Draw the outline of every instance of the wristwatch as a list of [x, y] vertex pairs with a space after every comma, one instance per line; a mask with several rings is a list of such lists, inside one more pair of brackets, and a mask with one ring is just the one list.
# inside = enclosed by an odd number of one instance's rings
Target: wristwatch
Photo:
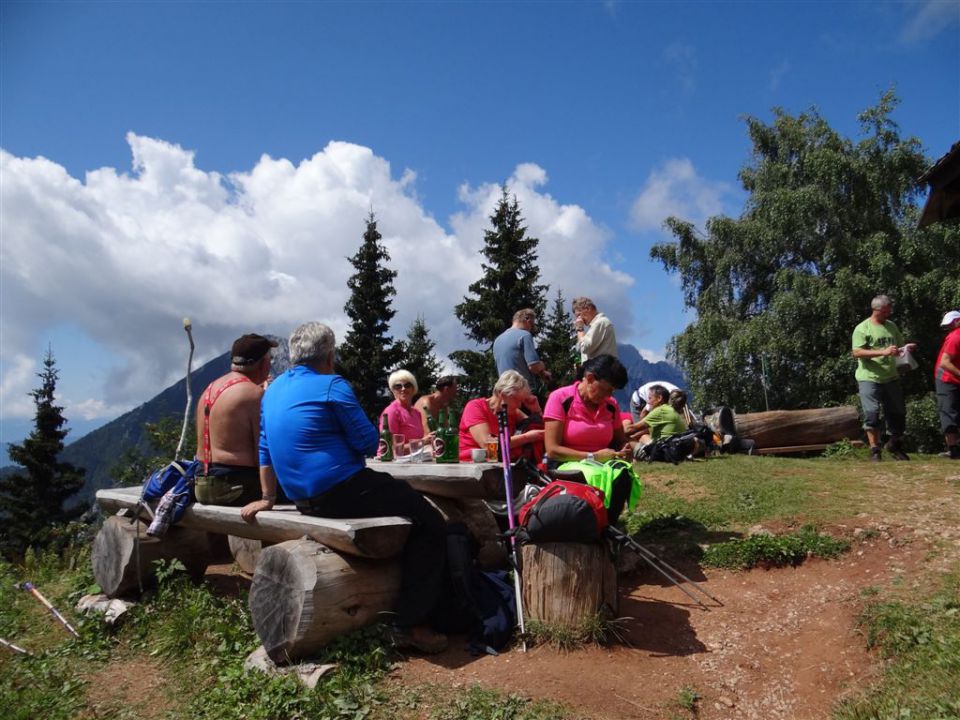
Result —
[[588, 452], [586, 457], [586, 461], [595, 461], [594, 455], [592, 452]]

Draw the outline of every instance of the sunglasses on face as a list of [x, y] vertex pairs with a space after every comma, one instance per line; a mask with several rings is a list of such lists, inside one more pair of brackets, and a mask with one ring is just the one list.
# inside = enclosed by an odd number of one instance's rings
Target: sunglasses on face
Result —
[[413, 387], [412, 383], [408, 382], [401, 383], [397, 383], [392, 386], [393, 391], [400, 391], [406, 389], [412, 389]]

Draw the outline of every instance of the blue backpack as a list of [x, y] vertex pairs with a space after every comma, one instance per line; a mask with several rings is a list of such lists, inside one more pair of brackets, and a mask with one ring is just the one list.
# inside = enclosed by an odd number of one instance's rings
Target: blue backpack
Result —
[[168, 527], [181, 519], [187, 506], [193, 499], [193, 485], [198, 470], [202, 469], [203, 463], [197, 459], [190, 461], [174, 461], [151, 474], [145, 481], [141, 495], [141, 501], [161, 500], [156, 509], [154, 520], [147, 532], [151, 535], [158, 536], [163, 535]]
[[450, 523], [448, 527], [445, 584], [438, 606], [434, 608], [430, 620], [435, 629], [450, 634], [466, 633], [472, 654], [496, 654], [508, 644], [517, 623], [514, 588], [505, 572], [485, 572], [480, 570], [475, 561], [476, 541], [462, 523]]

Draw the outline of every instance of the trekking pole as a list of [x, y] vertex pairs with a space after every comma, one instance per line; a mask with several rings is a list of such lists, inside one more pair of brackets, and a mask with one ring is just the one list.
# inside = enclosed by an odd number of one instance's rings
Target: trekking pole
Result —
[[189, 421], [189, 416], [192, 399], [191, 378], [192, 360], [195, 347], [192, 335], [192, 325], [189, 317], [183, 317], [183, 323], [184, 329], [188, 337], [190, 349], [187, 362], [186, 383], [186, 404], [180, 439], [175, 453], [174, 460], [179, 459], [185, 442]]
[[36, 588], [31, 582], [26, 582], [16, 585], [16, 587], [25, 591], [29, 592], [51, 612], [56, 619], [72, 634], [79, 638], [79, 634], [64, 617]]
[[697, 583], [666, 562], [622, 531], [613, 527], [607, 527], [607, 534], [619, 544], [626, 545], [635, 551], [638, 555], [703, 608], [707, 609], [706, 605], [698, 598], [685, 588], [677, 578], [679, 578], [688, 583], [705, 596], [722, 606], [722, 602]]
[[[503, 467], [508, 523], [509, 530], [513, 531], [516, 526], [514, 514], [510, 441], [510, 434], [506, 407], [501, 407], [497, 414], [500, 446]], [[514, 567], [514, 583], [517, 613], [520, 631], [522, 652], [527, 652], [522, 600], [522, 591], [520, 577], [520, 566], [515, 535], [511, 532], [510, 538], [511, 550]]]
[[32, 653], [13, 643], [8, 641], [3, 638], [0, 638], [0, 644], [16, 652], [30, 656], [32, 656]]

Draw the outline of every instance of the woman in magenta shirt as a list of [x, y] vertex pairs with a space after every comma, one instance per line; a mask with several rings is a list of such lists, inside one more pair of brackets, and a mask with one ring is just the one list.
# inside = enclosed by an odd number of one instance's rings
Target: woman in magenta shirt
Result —
[[413, 407], [412, 401], [418, 391], [417, 381], [410, 371], [401, 369], [394, 372], [389, 376], [388, 386], [395, 399], [381, 413], [379, 425], [382, 429], [383, 417], [387, 417], [391, 433], [403, 435], [404, 445], [409, 450], [409, 441], [413, 439], [423, 439], [425, 420], [419, 409]]
[[631, 446], [622, 427], [619, 405], [612, 395], [615, 390], [623, 388], [627, 382], [627, 371], [614, 356], [603, 354], [590, 359], [582, 365], [582, 379], [570, 385], [553, 391], [548, 399], [544, 413], [545, 427], [545, 444], [547, 457], [553, 461], [580, 460], [594, 460], [601, 462], [615, 458], [631, 458]]
[[493, 394], [488, 398], [479, 398], [469, 401], [464, 407], [459, 426], [459, 448], [461, 461], [471, 461], [471, 449], [485, 447], [488, 440], [496, 440], [499, 436], [497, 413], [502, 406], [507, 408], [508, 426], [511, 436], [511, 459], [517, 459], [527, 446], [538, 447], [542, 442], [544, 433], [543, 429], [533, 429], [514, 435], [519, 418], [542, 414], [537, 398], [531, 394], [528, 381], [516, 370], [507, 370], [499, 378], [493, 389]]

